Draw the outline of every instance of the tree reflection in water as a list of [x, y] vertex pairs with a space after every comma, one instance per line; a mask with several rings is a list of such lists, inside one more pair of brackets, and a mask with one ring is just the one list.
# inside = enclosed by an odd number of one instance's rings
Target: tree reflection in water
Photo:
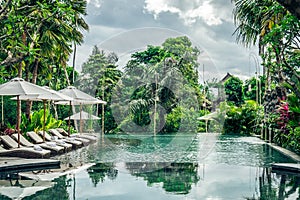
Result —
[[166, 163], [158, 162], [160, 163], [150, 162], [130, 162], [126, 163], [126, 167], [132, 175], [139, 177], [143, 177], [147, 182], [147, 186], [151, 186], [156, 183], [163, 183], [163, 189], [168, 192], [179, 194], [188, 194], [192, 188], [192, 184], [196, 184], [200, 179], [198, 175], [198, 163]]
[[[131, 176], [140, 177], [146, 182], [149, 188], [158, 183], [167, 193], [178, 195], [191, 193], [193, 196], [193, 189], [198, 190], [200, 185], [205, 188], [206, 183], [208, 183], [212, 180], [203, 179], [205, 174], [201, 175], [202, 184], [196, 184], [200, 181], [199, 172], [200, 168], [198, 163], [174, 163], [152, 162], [129, 162], [124, 164]], [[253, 188], [253, 195], [248, 197], [244, 196], [244, 199], [251, 200], [286, 200], [290, 199], [295, 200], [300, 200], [300, 174], [291, 174], [275, 171], [271, 171], [271, 168], [262, 168], [258, 167], [256, 175], [253, 174], [249, 180], [256, 180], [256, 182], [251, 182], [251, 188]], [[39, 199], [60, 199], [65, 200], [72, 199], [76, 199], [75, 182], [75, 176], [69, 176], [65, 175], [55, 179], [54, 178], [52, 187], [39, 191], [32, 195], [25, 197], [24, 199], [36, 200]], [[87, 169], [88, 175], [95, 188], [99, 182], [104, 182], [108, 179], [112, 180], [117, 179], [119, 171], [118, 170], [114, 163], [99, 163]], [[18, 180], [25, 180], [17, 175], [16, 177], [11, 177], [13, 180], [6, 179], [8, 185], [12, 186], [23, 187]], [[0, 199], [11, 199], [4, 195], [0, 195]], [[216, 187], [223, 187], [222, 180], [220, 180], [220, 184], [216, 185]], [[86, 186], [85, 190], [90, 190], [92, 189]], [[71, 194], [70, 188], [74, 189]], [[33, 186], [35, 186], [35, 181], [33, 181]], [[245, 191], [240, 191], [241, 195]], [[127, 191], [130, 192], [137, 192], [135, 191]], [[238, 190], [242, 188], [235, 188]]]
[[54, 179], [53, 182], [55, 182], [54, 186], [50, 188], [44, 189], [46, 190], [39, 191], [32, 195], [26, 197], [22, 199], [24, 200], [31, 200], [50, 199], [57, 199], [66, 200], [70, 199], [69, 192], [68, 194], [67, 188], [70, 187], [70, 182], [71, 180], [66, 177], [68, 176], [61, 176], [61, 177]]
[[104, 182], [105, 178], [106, 177], [112, 180], [116, 179], [117, 175], [118, 175], [118, 171], [115, 167], [113, 163], [98, 163], [94, 165], [87, 169], [88, 174], [95, 188], [99, 182]]
[[300, 200], [300, 174], [289, 174], [281, 172], [273, 172], [272, 173], [271, 168], [262, 168], [262, 169], [258, 175], [258, 181], [259, 179], [258, 185], [256, 189], [257, 193], [252, 196], [254, 197], [247, 197], [244, 199], [251, 200], [282, 200], [291, 199]]

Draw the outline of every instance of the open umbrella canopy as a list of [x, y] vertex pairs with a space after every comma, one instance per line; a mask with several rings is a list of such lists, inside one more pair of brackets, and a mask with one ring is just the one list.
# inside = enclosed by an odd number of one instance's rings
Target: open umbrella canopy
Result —
[[[80, 114], [80, 112], [76, 113], [75, 114], [70, 116], [70, 120], [71, 119], [74, 120], [80, 120], [80, 116], [82, 120], [86, 120], [90, 119], [92, 120], [96, 120], [100, 119], [99, 117], [95, 116], [83, 111], [82, 110]], [[67, 118], [64, 119], [67, 120], [69, 119], [69, 118], [68, 116]]]
[[47, 89], [44, 88], [40, 86], [28, 82], [21, 78], [15, 78], [1, 85], [0, 86], [0, 95], [3, 96], [11, 96], [30, 95], [36, 95], [47, 92]]
[[[69, 104], [72, 105], [80, 105], [80, 111], [79, 113], [81, 113], [82, 105], [86, 105], [101, 104], [105, 104], [108, 102], [103, 101], [92, 96], [84, 92], [77, 89], [76, 87], [72, 86], [68, 86], [68, 87], [59, 91], [60, 92], [73, 98], [75, 100], [71, 101], [61, 101], [56, 103], [56, 104], [65, 105]], [[82, 132], [82, 118], [81, 114], [80, 114], [80, 132]], [[70, 124], [69, 126], [69, 135], [70, 133]]]
[[[96, 98], [90, 95], [79, 90], [73, 86], [68, 86], [68, 87], [59, 91], [61, 93], [68, 96], [72, 97], [73, 99], [71, 103], [71, 105], [80, 105], [102, 104], [106, 104], [106, 102], [102, 100]], [[70, 103], [67, 101], [60, 101], [56, 104], [66, 105]]]
[[[33, 94], [26, 95], [28, 94], [21, 95], [19, 96], [19, 100], [23, 100], [38, 101], [43, 101], [44, 105], [44, 113], [43, 132], [43, 140], [45, 140], [45, 125], [46, 105], [46, 101], [72, 101], [73, 99], [73, 98], [56, 91], [49, 88], [50, 87], [44, 86], [42, 87], [47, 90], [39, 94], [31, 95]], [[16, 100], [18, 98], [14, 97], [10, 99]]]
[[211, 113], [210, 113], [206, 115], [202, 116], [196, 119], [201, 120], [214, 120], [218, 118], [218, 113], [217, 112], [213, 112]]
[[60, 101], [71, 101], [75, 100], [71, 97], [62, 93], [56, 91], [51, 89], [48, 87], [44, 86], [44, 88], [48, 90], [48, 92], [42, 93], [37, 96], [37, 99], [45, 100]]
[[[42, 100], [37, 98], [38, 96], [38, 94], [30, 95], [32, 94], [28, 95], [24, 94], [26, 95], [21, 95], [19, 96], [19, 100], [28, 101], [42, 101]], [[15, 97], [9, 98], [12, 100], [17, 100], [17, 99], [16, 95]]]
[[201, 120], [205, 120], [206, 126], [206, 132], [208, 132], [208, 121], [210, 120], [214, 120], [218, 119], [218, 112], [214, 112], [210, 113], [206, 115], [202, 116], [196, 119]]
[[[11, 92], [12, 95], [17, 95], [18, 96], [11, 99], [16, 100], [22, 100], [39, 101], [43, 101], [44, 105], [44, 113], [43, 132], [43, 138], [45, 142], [45, 125], [46, 105], [46, 101], [71, 101], [74, 99], [73, 98], [56, 91], [49, 88], [50, 87], [44, 86], [42, 87], [38, 86], [38, 88], [33, 84], [27, 82], [22, 79], [18, 78], [16, 78], [13, 82], [13, 84], [6, 84], [9, 86], [4, 87], [3, 91], [12, 90], [16, 90], [14, 94]], [[36, 92], [38, 89], [39, 93], [29, 93], [32, 92]], [[2, 88], [2, 86], [1, 85], [0, 88], [0, 92]]]
[[[39, 101], [47, 100], [48, 101], [73, 101], [73, 98], [69, 96], [63, 94], [54, 90], [53, 90], [46, 86], [43, 86], [44, 89], [46, 89], [45, 91], [39, 94], [29, 94], [19, 95], [19, 100]], [[14, 97], [10, 99], [17, 100], [17, 98], [15, 97]]]
[[22, 95], [39, 95], [39, 94], [48, 92], [48, 90], [40, 86], [28, 82], [21, 78], [14, 78], [8, 82], [1, 85], [0, 86], [0, 95], [3, 96], [17, 96], [17, 122], [16, 126], [18, 134], [18, 145], [20, 148], [20, 128], [19, 130], [20, 124], [20, 119], [21, 121], [20, 112], [20, 98], [18, 98]]

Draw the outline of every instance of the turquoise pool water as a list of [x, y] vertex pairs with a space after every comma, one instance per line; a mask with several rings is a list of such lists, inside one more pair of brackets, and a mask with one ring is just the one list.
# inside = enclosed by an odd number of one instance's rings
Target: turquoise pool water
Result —
[[[271, 171], [270, 163], [294, 162], [255, 137], [237, 137], [221, 136], [217, 134], [175, 134], [177, 135], [161, 136], [113, 135], [100, 139], [98, 143], [56, 158], [61, 160], [62, 165], [82, 165], [87, 167], [74, 173], [68, 173], [47, 182], [49, 186], [25, 197], [24, 199], [95, 199], [116, 200], [122, 199], [126, 200], [155, 199], [206, 199], [210, 200], [253, 199], [296, 199], [300, 197], [300, 174], [280, 174]], [[0, 199], [9, 199], [2, 192]], [[40, 186], [46, 180], [39, 180]]]

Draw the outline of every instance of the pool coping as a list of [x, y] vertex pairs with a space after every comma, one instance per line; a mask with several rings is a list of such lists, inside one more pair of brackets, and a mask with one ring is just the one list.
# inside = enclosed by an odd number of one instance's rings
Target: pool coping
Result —
[[270, 143], [266, 142], [266, 144], [267, 144], [273, 148], [277, 150], [286, 156], [294, 160], [295, 161], [300, 163], [300, 155], [297, 154], [289, 150], [279, 146], [274, 143]]
[[271, 166], [273, 172], [280, 173], [288, 174], [299, 175], [300, 173], [300, 155], [297, 154], [289, 150], [279, 146], [273, 143], [270, 143], [266, 142], [266, 144], [270, 146], [272, 148], [278, 151], [284, 155], [288, 157], [297, 162], [298, 163], [273, 163]]

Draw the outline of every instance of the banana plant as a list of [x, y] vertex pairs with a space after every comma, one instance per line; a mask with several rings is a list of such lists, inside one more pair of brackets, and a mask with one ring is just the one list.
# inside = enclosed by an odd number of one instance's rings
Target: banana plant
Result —
[[22, 114], [22, 123], [20, 127], [23, 133], [25, 133], [29, 131], [34, 131], [36, 132], [40, 130], [43, 130], [43, 125], [45, 119], [45, 130], [46, 130], [59, 127], [63, 124], [63, 121], [61, 120], [57, 120], [51, 115], [49, 110], [47, 108], [44, 119], [44, 111], [42, 108], [41, 110], [33, 112], [31, 115], [30, 120], [27, 119], [25, 115], [26, 114]]

